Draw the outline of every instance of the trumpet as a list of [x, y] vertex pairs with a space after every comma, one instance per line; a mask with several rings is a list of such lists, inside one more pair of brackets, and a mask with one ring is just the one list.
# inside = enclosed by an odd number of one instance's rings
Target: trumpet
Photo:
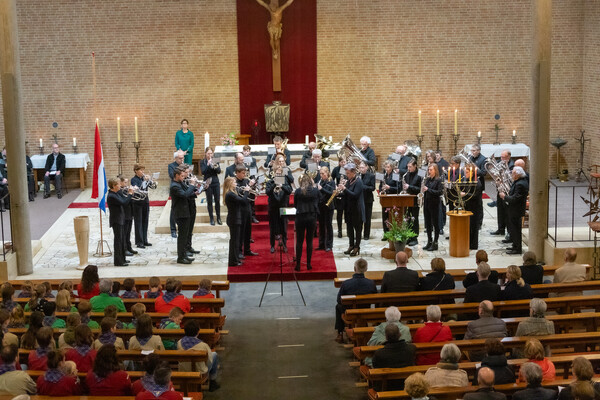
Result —
[[[333, 202], [334, 198], [338, 196], [342, 191], [336, 188], [326, 203], [326, 206], [329, 207], [332, 202]], [[347, 181], [348, 180], [341, 176], [339, 185], [345, 185]]]
[[158, 184], [157, 182], [152, 179], [152, 175], [150, 175], [144, 174], [143, 177], [144, 181], [148, 182], [147, 183], [147, 188], [150, 189], [156, 189]]
[[189, 175], [184, 181], [189, 185], [193, 186], [198, 190], [206, 190], [211, 183], [212, 179], [212, 177], [207, 178], [209, 179], [204, 180], [198, 179], [195, 175], [191, 174], [189, 174]]
[[121, 188], [121, 191], [123, 195], [129, 195], [129, 193], [130, 187], [133, 191], [131, 194], [131, 199], [134, 201], [139, 201], [144, 200], [146, 199], [148, 195], [147, 191], [142, 191], [139, 187], [135, 186], [125, 186]]
[[[243, 196], [244, 192], [247, 192], [256, 196], [259, 194], [257, 191], [251, 189], [250, 186], [246, 186], [240, 187], [241, 186], [236, 186], [236, 190], [238, 195], [241, 196]], [[255, 198], [248, 197], [248, 200], [251, 201], [255, 201]]]

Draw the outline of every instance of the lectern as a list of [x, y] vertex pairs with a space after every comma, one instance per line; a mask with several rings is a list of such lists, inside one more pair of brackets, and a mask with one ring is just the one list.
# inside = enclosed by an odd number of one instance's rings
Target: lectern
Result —
[[462, 211], [450, 211], [446, 213], [450, 218], [449, 247], [449, 255], [455, 257], [469, 257], [470, 231], [470, 219], [473, 215], [473, 212], [461, 210]]
[[[382, 209], [382, 213], [384, 213], [386, 209], [390, 209], [395, 206], [400, 210], [400, 219], [404, 218], [405, 209], [408, 207], [413, 207], [414, 205], [416, 195], [406, 194], [381, 194], [379, 197]], [[388, 259], [395, 259], [396, 252], [393, 243], [389, 241], [389, 248], [383, 248], [381, 251], [381, 257]], [[407, 255], [409, 253], [409, 258], [412, 254], [412, 251], [408, 248], [406, 248]]]

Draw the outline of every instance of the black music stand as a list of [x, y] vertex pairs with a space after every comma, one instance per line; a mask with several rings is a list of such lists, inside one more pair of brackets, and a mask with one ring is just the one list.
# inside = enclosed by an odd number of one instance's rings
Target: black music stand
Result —
[[[289, 266], [291, 270], [303, 302], [304, 306], [307, 306], [295, 272], [294, 266], [294, 262], [286, 252], [286, 263], [283, 258], [284, 250], [284, 246], [282, 234], [276, 235], [276, 238], [278, 247], [280, 276], [280, 284], [281, 296], [283, 296], [283, 265]], [[258, 307], [261, 307], [268, 283], [269, 283], [273, 268], [277, 263], [276, 259], [277, 255], [278, 254], [274, 253], [265, 284]], [[287, 208], [283, 207], [280, 210], [280, 216], [295, 215], [295, 208]]]

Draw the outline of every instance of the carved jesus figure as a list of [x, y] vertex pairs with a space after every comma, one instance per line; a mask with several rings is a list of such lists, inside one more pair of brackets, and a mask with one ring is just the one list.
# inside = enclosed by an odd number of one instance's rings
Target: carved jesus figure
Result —
[[279, 0], [270, 0], [267, 5], [267, 0], [256, 0], [259, 4], [267, 9], [271, 15], [271, 20], [267, 23], [267, 28], [270, 38], [270, 43], [274, 59], [278, 59], [280, 52], [280, 40], [282, 33], [282, 14], [285, 9], [292, 4], [294, 0], [289, 0], [284, 4], [280, 6], [279, 4]]

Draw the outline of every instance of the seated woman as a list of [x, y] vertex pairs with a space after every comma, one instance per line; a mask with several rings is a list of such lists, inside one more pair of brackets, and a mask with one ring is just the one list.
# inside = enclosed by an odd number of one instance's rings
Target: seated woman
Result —
[[[442, 258], [433, 258], [431, 261], [431, 268], [433, 272], [430, 273], [420, 279], [419, 290], [425, 291], [436, 290], [448, 290], [455, 289], [455, 284], [453, 276], [445, 272], [446, 269], [445, 262]], [[454, 303], [454, 300], [449, 300], [450, 303]]]
[[38, 347], [34, 350], [29, 353], [28, 360], [28, 370], [36, 370], [45, 371], [47, 368], [47, 355], [52, 349], [50, 346], [51, 342], [53, 342], [53, 332], [52, 328], [48, 327], [42, 327], [37, 332], [36, 336]]
[[429, 390], [429, 385], [424, 375], [420, 373], [414, 373], [408, 377], [405, 381], [405, 389], [406, 393], [410, 396], [412, 400], [436, 400], [436, 398], [432, 396], [428, 396]]
[[590, 361], [584, 357], [576, 357], [572, 363], [572, 370], [575, 381], [559, 392], [558, 400], [575, 400], [574, 391], [584, 391], [595, 394], [595, 398], [600, 398], [600, 382], [591, 381], [594, 375], [594, 370]]
[[71, 300], [71, 294], [68, 290], [64, 289], [58, 292], [56, 298], [56, 312], [63, 312], [76, 313], [78, 309], [72, 305]]
[[533, 293], [531, 288], [529, 284], [525, 283], [522, 277], [521, 269], [515, 265], [511, 265], [507, 268], [506, 277], [507, 281], [502, 292], [502, 300], [512, 300], [529, 299], [533, 298]]
[[90, 328], [86, 324], [81, 324], [75, 328], [75, 343], [74, 347], [66, 352], [65, 359], [68, 361], [74, 361], [79, 372], [86, 372], [92, 369], [97, 352], [92, 347], [94, 339]]
[[444, 344], [440, 353], [440, 362], [436, 364], [436, 366], [428, 369], [425, 374], [425, 378], [431, 387], [446, 387], [448, 386], [459, 387], [469, 386], [468, 375], [464, 370], [458, 368], [458, 363], [461, 357], [461, 353], [458, 347], [454, 343]]
[[473, 385], [479, 384], [477, 380], [479, 369], [485, 367], [489, 368], [495, 373], [495, 384], [500, 384], [513, 383], [516, 381], [514, 369], [511, 365], [508, 365], [505, 348], [499, 338], [488, 338], [485, 342], [485, 352], [486, 354], [481, 362], [481, 364], [474, 375]]
[[47, 369], [44, 375], [40, 376], [37, 380], [37, 387], [38, 395], [53, 396], [77, 396], [83, 394], [83, 391], [79, 379], [76, 374], [74, 375], [68, 374], [63, 370], [64, 364], [64, 357], [61, 351], [50, 351], [47, 356]]
[[[382, 323], [377, 326], [368, 342], [368, 346], [372, 346], [384, 344], [386, 342], [385, 329], [388, 324], [393, 324], [397, 325], [400, 331], [400, 338], [408, 343], [412, 342], [412, 338], [410, 334], [410, 329], [400, 322], [401, 314], [397, 307], [393, 306], [387, 308], [385, 312], [386, 322]], [[368, 356], [365, 360], [365, 364], [372, 367], [372, 358]]]
[[530, 301], [529, 310], [529, 317], [518, 324], [515, 336], [542, 336], [555, 334], [554, 322], [550, 321], [545, 318], [545, 313], [547, 309], [547, 303], [542, 299], [538, 298], [534, 298]]
[[151, 318], [148, 314], [144, 314], [137, 318], [136, 333], [129, 341], [129, 350], [165, 350], [163, 343], [160, 336], [152, 334], [152, 322]]
[[[452, 335], [450, 327], [443, 325], [441, 321], [441, 308], [437, 305], [429, 305], [426, 309], [427, 321], [423, 327], [417, 329], [414, 335], [413, 342], [416, 343], [440, 342], [451, 341], [452, 339]], [[417, 353], [416, 365], [432, 365], [438, 363], [440, 360], [440, 354], [436, 352], [434, 353]]]
[[122, 369], [119, 361], [116, 348], [112, 345], [108, 344], [102, 346], [98, 353], [93, 366], [93, 370], [86, 375], [86, 385], [91, 396], [131, 396], [132, 392], [130, 379], [128, 373]]
[[39, 329], [43, 327], [44, 314], [39, 311], [35, 311], [30, 314], [29, 320], [29, 325], [26, 332], [22, 335], [20, 347], [27, 350], [35, 350], [37, 347], [37, 341], [36, 336]]
[[99, 288], [99, 281], [98, 270], [96, 265], [89, 265], [83, 270], [82, 274], [81, 283], [77, 285], [78, 296], [80, 299], [84, 299], [88, 300], [95, 296], [100, 295]]
[[[535, 339], [531, 339], [526, 342], [524, 349], [524, 353], [526, 358], [531, 362], [538, 364], [542, 368], [543, 376], [543, 382], [551, 381], [555, 380], [555, 367], [553, 363], [549, 359], [545, 357], [545, 351], [543, 346], [539, 340]], [[524, 382], [525, 380], [521, 373], [519, 373], [519, 381]]]

